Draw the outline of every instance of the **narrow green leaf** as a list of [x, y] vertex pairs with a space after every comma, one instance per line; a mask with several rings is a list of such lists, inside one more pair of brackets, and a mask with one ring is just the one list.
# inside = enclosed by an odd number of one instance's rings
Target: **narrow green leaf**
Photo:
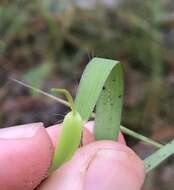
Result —
[[147, 173], [156, 167], [162, 162], [170, 156], [174, 154], [174, 140], [172, 140], [172, 141], [164, 146], [160, 149], [158, 150], [154, 153], [148, 157], [144, 160], [145, 169], [146, 173]]
[[131, 136], [140, 140], [144, 143], [146, 143], [150, 145], [152, 145], [157, 148], [161, 148], [165, 145], [163, 145], [149, 138], [144, 136], [129, 129], [123, 126], [120, 126], [122, 132], [126, 134]]
[[120, 129], [120, 124], [122, 108], [123, 86], [123, 70], [122, 66], [118, 61], [100, 58], [93, 58], [89, 63], [86, 68], [82, 76], [79, 87], [76, 97], [75, 101], [75, 105], [77, 110], [80, 114], [83, 120], [88, 120], [96, 104], [96, 111], [95, 130], [94, 132], [97, 140], [106, 139], [113, 140], [117, 137]]

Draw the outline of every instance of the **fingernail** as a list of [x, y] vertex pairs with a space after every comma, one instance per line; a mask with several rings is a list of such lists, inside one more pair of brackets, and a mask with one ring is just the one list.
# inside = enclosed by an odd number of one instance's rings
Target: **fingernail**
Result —
[[[142, 181], [140, 181], [138, 177], [136, 172], [135, 172], [133, 167], [129, 166], [132, 159], [129, 158], [129, 154], [125, 151], [118, 151], [111, 149], [103, 149], [99, 151], [91, 162], [89, 166], [86, 174], [85, 183], [85, 190], [98, 190], [96, 189], [105, 190], [114, 190], [118, 189], [125, 190], [137, 190], [140, 188]], [[135, 163], [132, 164], [135, 165]]]
[[41, 123], [31, 123], [33, 124], [29, 124], [17, 126], [11, 127], [0, 129], [0, 139], [14, 139], [29, 138], [35, 135], [38, 129], [38, 128], [43, 127], [43, 124]]

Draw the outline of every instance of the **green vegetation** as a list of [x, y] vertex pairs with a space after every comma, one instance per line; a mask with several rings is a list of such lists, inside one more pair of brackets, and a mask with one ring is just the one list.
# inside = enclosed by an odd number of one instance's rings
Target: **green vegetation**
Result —
[[[77, 90], [76, 85], [79, 81], [83, 70], [88, 62], [94, 57], [104, 57], [109, 59], [118, 60], [124, 65], [125, 75], [125, 93], [122, 118], [122, 124], [130, 129], [149, 137], [164, 144], [170, 141], [173, 137], [174, 132], [173, 127], [174, 120], [173, 113], [174, 102], [173, 79], [174, 72], [173, 55], [174, 46], [173, 37], [173, 1], [145, 0], [147, 1], [131, 0], [123, 0], [111, 6], [107, 6], [98, 2], [90, 7], [81, 7], [74, 1], [47, 0], [39, 1], [16, 0], [12, 1], [4, 0], [0, 2], [0, 100], [1, 106], [0, 121], [1, 127], [9, 126], [31, 122], [42, 121], [48, 126], [62, 119], [58, 114], [65, 114], [66, 108], [46, 98], [41, 98], [31, 91], [21, 86], [15, 85], [7, 79], [14, 78], [24, 82], [47, 92], [53, 87], [60, 87], [68, 89], [74, 95]], [[128, 144], [134, 148], [138, 141], [126, 136]], [[153, 175], [157, 177], [150, 182], [152, 189], [154, 189], [154, 183], [159, 180], [158, 171]], [[165, 185], [164, 180], [160, 179], [162, 189], [170, 189], [170, 184]], [[170, 166], [170, 160], [159, 169], [160, 173]], [[59, 100], [68, 105], [68, 104], [56, 97], [54, 99]], [[137, 152], [142, 152], [140, 147]], [[146, 156], [150, 154], [147, 150]], [[156, 145], [160, 147], [161, 143]], [[145, 157], [141, 153], [140, 156]]]

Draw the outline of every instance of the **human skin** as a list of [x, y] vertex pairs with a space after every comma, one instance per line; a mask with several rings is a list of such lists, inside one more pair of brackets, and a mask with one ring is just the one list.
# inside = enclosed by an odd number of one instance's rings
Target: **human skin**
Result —
[[[127, 147], [121, 134], [119, 136], [119, 142], [107, 141], [97, 141], [96, 143], [92, 131], [93, 123], [88, 123], [86, 128], [84, 128], [83, 145], [75, 154], [72, 159], [63, 165], [44, 181], [36, 190], [95, 190], [99, 189], [102, 190], [140, 190], [144, 180], [144, 170], [143, 163], [140, 159], [131, 149]], [[28, 125], [13, 127], [0, 130], [0, 148], [1, 152], [0, 157], [0, 190], [34, 190], [46, 176], [53, 156], [54, 148], [61, 132], [61, 127], [53, 126], [45, 129], [42, 123], [34, 123]]]

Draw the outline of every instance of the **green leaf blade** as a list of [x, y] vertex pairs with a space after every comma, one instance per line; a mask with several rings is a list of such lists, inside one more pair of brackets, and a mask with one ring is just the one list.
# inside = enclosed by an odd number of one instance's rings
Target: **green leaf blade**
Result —
[[96, 120], [95, 125], [96, 123], [94, 134], [95, 132], [96, 139], [100, 140], [101, 139], [115, 140], [118, 134], [120, 126], [121, 115], [122, 107], [123, 85], [123, 68], [121, 64], [117, 61], [108, 59], [98, 58], [93, 58], [87, 66], [82, 76], [77, 94], [75, 101], [75, 105], [77, 110], [81, 116], [84, 120], [88, 120], [96, 104]]
[[156, 167], [162, 162], [170, 156], [174, 154], [174, 140], [171, 141], [171, 142], [165, 145], [160, 149], [148, 157], [144, 160], [144, 164], [146, 173], [147, 173]]
[[113, 69], [110, 74], [105, 83], [104, 87], [97, 103], [96, 110], [96, 125], [94, 129], [94, 131], [97, 140], [104, 140], [107, 136], [107, 140], [115, 140], [120, 130], [120, 126], [122, 109], [123, 88], [123, 69], [121, 64], [117, 64]]

